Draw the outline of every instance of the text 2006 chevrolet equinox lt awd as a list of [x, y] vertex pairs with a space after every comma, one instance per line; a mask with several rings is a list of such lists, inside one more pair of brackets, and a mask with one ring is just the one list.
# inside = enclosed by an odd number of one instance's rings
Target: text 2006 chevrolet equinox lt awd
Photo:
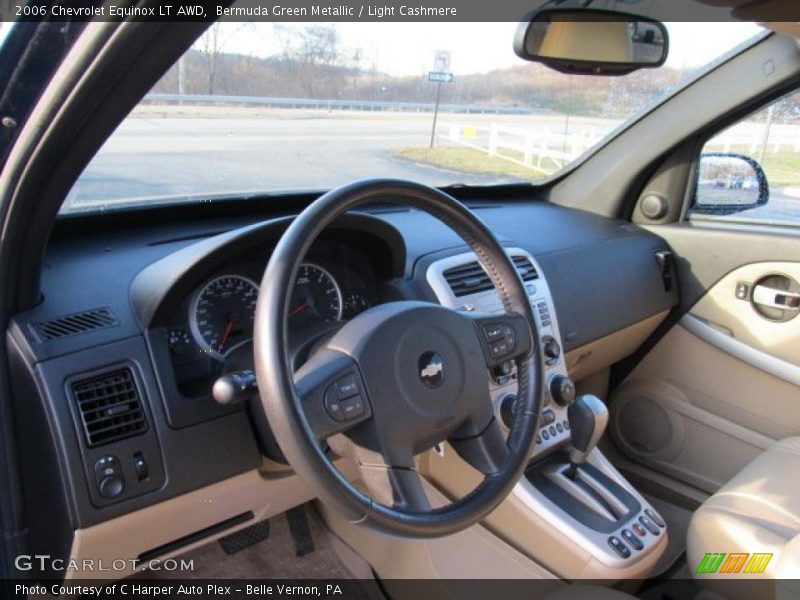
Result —
[[222, 3], [8, 2], [0, 32], [0, 314], [6, 338], [0, 353], [0, 572], [6, 597], [216, 597], [467, 598], [732, 599], [800, 597], [800, 163], [800, 20], [796, 3], [777, 0], [612, 0], [385, 5]]

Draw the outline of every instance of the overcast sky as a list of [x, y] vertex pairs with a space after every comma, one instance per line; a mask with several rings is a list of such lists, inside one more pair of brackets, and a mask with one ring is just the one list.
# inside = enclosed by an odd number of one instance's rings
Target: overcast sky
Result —
[[[351, 49], [358, 47], [362, 50], [362, 68], [370, 69], [374, 63], [375, 69], [394, 75], [415, 75], [431, 70], [434, 51], [449, 50], [452, 56], [452, 71], [456, 74], [478, 73], [525, 63], [515, 56], [511, 48], [516, 23], [427, 23], [361, 22], [337, 24], [344, 44]], [[760, 27], [752, 23], [728, 22], [708, 22], [704, 23], [667, 23], [670, 34], [670, 52], [667, 64], [678, 67], [689, 67], [703, 65], [761, 31]], [[233, 52], [262, 57], [273, 55], [280, 51], [279, 41], [274, 32], [272, 23], [222, 23], [223, 52]], [[10, 23], [1, 23], [0, 28], [0, 44], [10, 28]], [[309, 24], [299, 24], [295, 27], [303, 27]]]
[[[374, 64], [377, 70], [394, 75], [415, 75], [431, 70], [434, 51], [449, 50], [452, 56], [452, 69], [455, 74], [479, 73], [525, 63], [514, 55], [511, 44], [517, 23], [432, 23], [363, 22], [335, 24], [345, 45], [350, 48], [362, 48], [362, 68], [371, 68]], [[678, 67], [701, 66], [763, 30], [755, 24], [734, 22], [709, 23], [667, 23], [670, 34], [670, 52], [667, 64]], [[280, 45], [271, 23], [255, 23], [244, 26], [240, 23], [223, 23], [220, 30], [224, 51], [264, 57], [280, 52]], [[291, 25], [302, 28], [309, 24]]]

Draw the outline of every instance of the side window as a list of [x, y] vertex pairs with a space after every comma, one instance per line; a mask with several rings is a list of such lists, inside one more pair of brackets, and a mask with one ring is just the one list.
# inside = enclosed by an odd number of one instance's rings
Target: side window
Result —
[[700, 160], [694, 202], [689, 215], [691, 219], [718, 219], [800, 226], [800, 92], [793, 92], [721, 132], [705, 144]]

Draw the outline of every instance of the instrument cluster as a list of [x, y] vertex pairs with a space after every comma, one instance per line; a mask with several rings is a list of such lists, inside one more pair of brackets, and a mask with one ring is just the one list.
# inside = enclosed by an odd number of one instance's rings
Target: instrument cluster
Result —
[[[217, 272], [208, 275], [173, 316], [167, 335], [167, 342], [178, 385], [183, 393], [190, 396], [205, 393], [208, 381], [234, 368], [246, 368], [252, 364], [252, 340], [259, 283], [269, 256], [261, 260], [247, 259], [236, 261]], [[287, 318], [290, 346], [298, 349], [336, 329], [342, 324], [379, 302], [378, 287], [369, 263], [361, 251], [340, 243], [322, 242], [314, 245], [299, 269], [293, 285]]]

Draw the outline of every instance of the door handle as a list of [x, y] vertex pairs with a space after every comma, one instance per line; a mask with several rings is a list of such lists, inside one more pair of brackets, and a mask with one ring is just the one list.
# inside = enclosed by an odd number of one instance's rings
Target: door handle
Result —
[[773, 288], [760, 284], [754, 287], [752, 299], [753, 303], [763, 306], [794, 312], [800, 311], [800, 294], [783, 290]]

